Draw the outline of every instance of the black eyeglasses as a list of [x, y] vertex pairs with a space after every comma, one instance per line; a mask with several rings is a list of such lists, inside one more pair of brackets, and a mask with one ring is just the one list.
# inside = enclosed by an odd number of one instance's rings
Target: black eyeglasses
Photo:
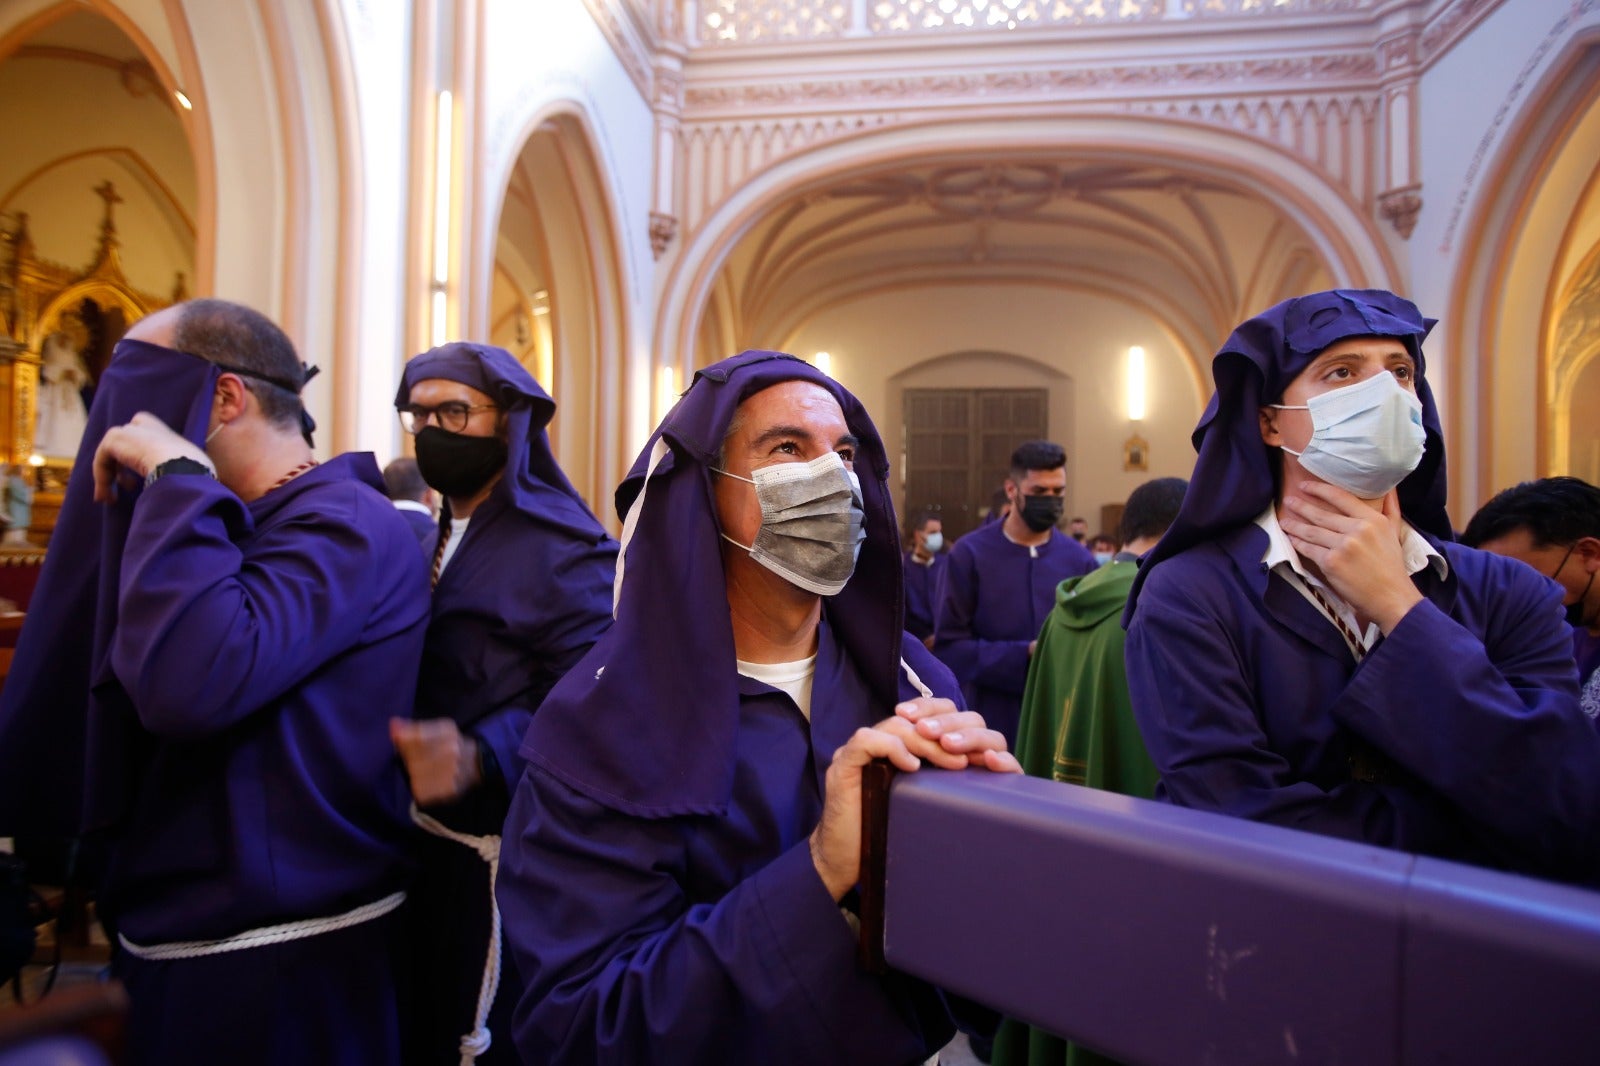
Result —
[[431, 407], [408, 405], [397, 408], [403, 429], [415, 436], [432, 420], [441, 428], [451, 433], [460, 433], [464, 431], [473, 413], [483, 410], [497, 409], [498, 405], [491, 403], [474, 405], [459, 401], [449, 401]]

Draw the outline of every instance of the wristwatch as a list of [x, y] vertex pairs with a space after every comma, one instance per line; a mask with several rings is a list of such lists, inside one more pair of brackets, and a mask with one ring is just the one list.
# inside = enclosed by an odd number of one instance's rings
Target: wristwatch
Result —
[[148, 487], [164, 476], [171, 474], [203, 475], [214, 478], [215, 474], [208, 466], [196, 460], [186, 457], [177, 457], [162, 462], [153, 468], [145, 478], [144, 485]]

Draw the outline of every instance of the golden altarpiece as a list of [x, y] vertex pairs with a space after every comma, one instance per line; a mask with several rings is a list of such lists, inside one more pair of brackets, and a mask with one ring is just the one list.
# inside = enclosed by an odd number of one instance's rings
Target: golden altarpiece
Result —
[[178, 273], [172, 292], [166, 298], [137, 290], [126, 280], [121, 263], [114, 211], [121, 199], [109, 180], [92, 190], [103, 202], [99, 247], [88, 269], [70, 267], [38, 257], [30, 232], [27, 214], [0, 216], [0, 420], [0, 462], [26, 465], [35, 489], [29, 540], [42, 546], [53, 528], [73, 462], [70, 454], [43, 454], [37, 449], [41, 392], [41, 372], [52, 346], [59, 352], [64, 347], [86, 374], [87, 382], [98, 380], [116, 342], [131, 324], [148, 313], [186, 298], [184, 276]]

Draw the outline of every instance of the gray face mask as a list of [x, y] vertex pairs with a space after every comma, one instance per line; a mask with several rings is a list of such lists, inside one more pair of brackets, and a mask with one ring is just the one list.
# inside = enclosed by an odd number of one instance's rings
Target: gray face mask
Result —
[[865, 539], [863, 506], [859, 481], [837, 453], [830, 452], [808, 463], [782, 463], [760, 468], [749, 479], [713, 467], [713, 472], [754, 484], [763, 519], [752, 546], [743, 545], [722, 533], [723, 539], [747, 551], [754, 561], [795, 585], [821, 596], [833, 596], [842, 590], [853, 573], [861, 542]]

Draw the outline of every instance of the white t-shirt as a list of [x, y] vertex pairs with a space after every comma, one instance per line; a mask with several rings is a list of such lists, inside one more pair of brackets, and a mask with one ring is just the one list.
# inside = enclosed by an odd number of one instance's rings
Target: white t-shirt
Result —
[[809, 722], [812, 686], [815, 671], [816, 655], [803, 660], [793, 662], [769, 664], [759, 664], [736, 660], [738, 673], [785, 692], [795, 703]]
[[457, 519], [452, 518], [449, 535], [440, 565], [441, 575], [458, 549], [467, 529], [470, 518]]

